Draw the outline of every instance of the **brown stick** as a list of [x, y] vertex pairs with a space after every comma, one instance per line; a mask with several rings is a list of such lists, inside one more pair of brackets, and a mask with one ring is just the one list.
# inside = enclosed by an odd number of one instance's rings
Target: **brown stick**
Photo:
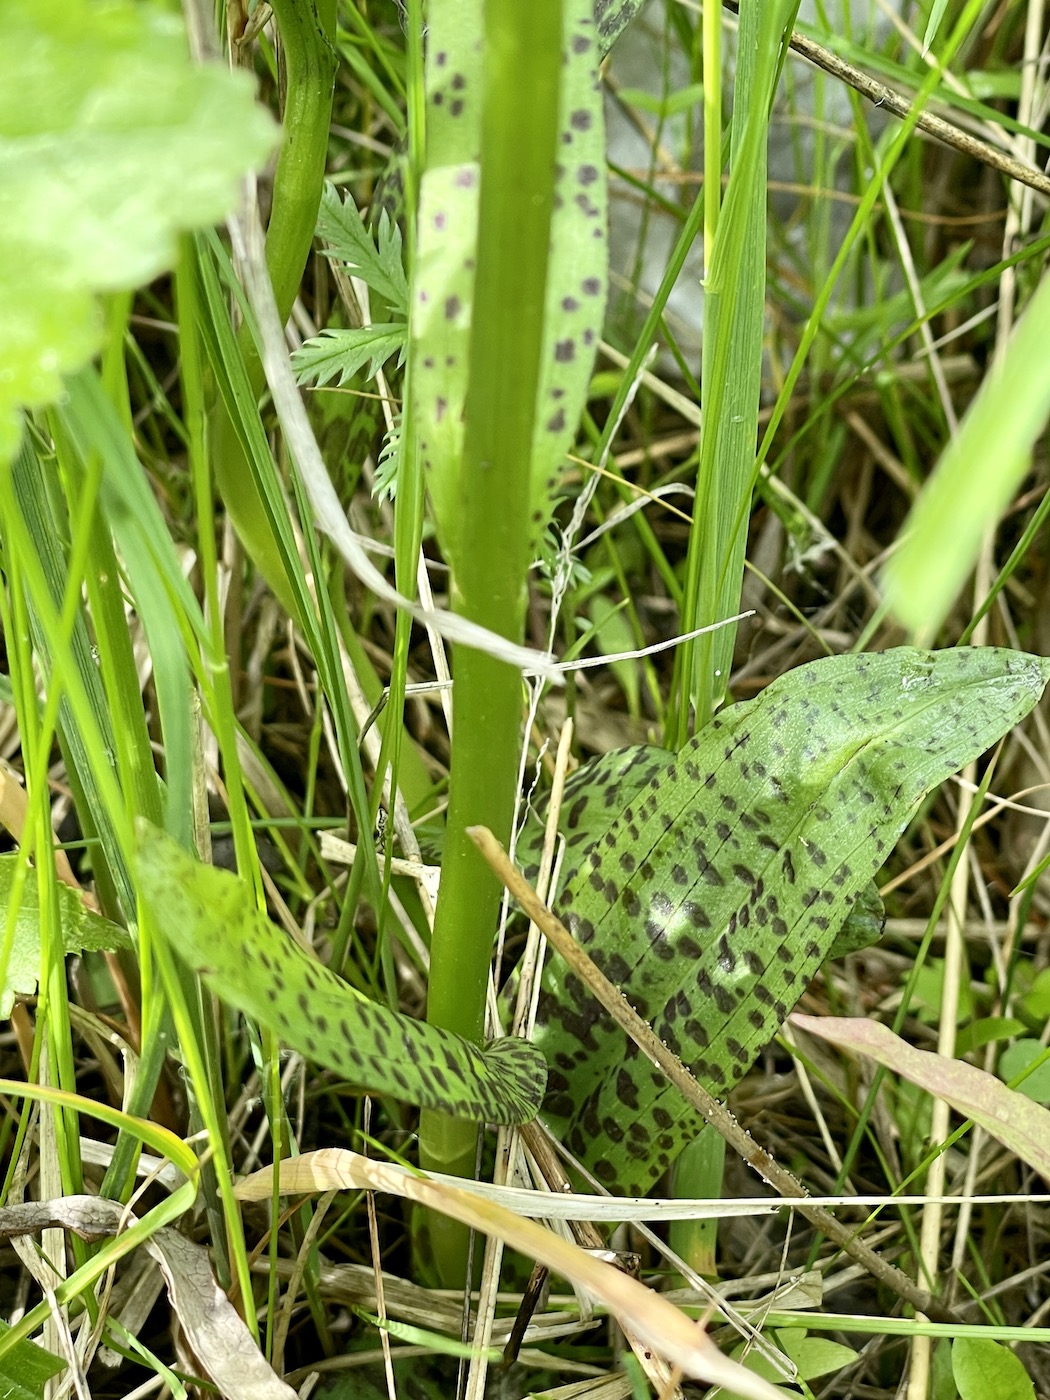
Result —
[[[543, 931], [549, 942], [587, 986], [612, 1018], [676, 1087], [686, 1100], [717, 1130], [733, 1150], [783, 1198], [805, 1202], [809, 1194], [795, 1176], [779, 1164], [693, 1076], [628, 1002], [623, 993], [605, 977], [560, 921], [537, 896], [487, 827], [468, 827], [468, 833], [489, 864], [530, 919]], [[919, 1312], [936, 1321], [958, 1324], [960, 1319], [938, 1299], [918, 1286], [903, 1272], [881, 1258], [822, 1206], [799, 1204], [799, 1212], [865, 1270]]]
[[[1007, 154], [991, 144], [973, 136], [933, 113], [921, 110], [915, 122], [915, 127], [942, 143], [960, 151], [1045, 195], [1050, 196], [1050, 177], [1038, 169]], [[828, 49], [796, 31], [792, 31], [788, 44], [793, 50], [832, 76], [852, 87], [875, 105], [901, 118], [908, 118], [912, 108], [912, 100], [872, 78], [866, 73], [840, 58]], [[723, 4], [734, 13], [739, 13], [738, 0], [723, 0]]]

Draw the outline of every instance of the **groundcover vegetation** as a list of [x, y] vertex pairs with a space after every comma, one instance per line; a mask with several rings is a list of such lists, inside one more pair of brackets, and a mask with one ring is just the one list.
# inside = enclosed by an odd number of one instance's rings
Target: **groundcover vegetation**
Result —
[[82, 0], [0, 2], [0, 816], [3, 1246], [0, 1390], [12, 1396], [666, 1395], [1019, 1397], [1050, 1392], [1045, 1349], [1050, 987], [1045, 939], [1046, 424], [1050, 409], [1045, 22], [1034, 6], [697, 6], [682, 0], [288, 0], [208, 7]]

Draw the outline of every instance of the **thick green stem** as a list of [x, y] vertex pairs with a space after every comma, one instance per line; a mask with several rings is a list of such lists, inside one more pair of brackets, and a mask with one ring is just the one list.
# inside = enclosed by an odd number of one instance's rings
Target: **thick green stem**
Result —
[[[272, 6], [280, 30], [285, 82], [282, 148], [275, 171], [272, 208], [266, 239], [267, 262], [281, 320], [287, 319], [299, 288], [313, 238], [325, 172], [337, 57], [332, 41], [336, 25], [336, 0], [273, 0]], [[219, 492], [244, 548], [291, 617], [299, 615], [294, 596], [284, 576], [280, 552], [267, 519], [262, 498], [225, 405], [219, 398], [213, 407], [210, 428], [213, 468]], [[250, 333], [243, 325], [237, 341], [253, 388], [261, 393], [265, 377]]]
[[[460, 486], [464, 522], [453, 583], [455, 607], [466, 616], [516, 641], [523, 635], [528, 560], [530, 473], [554, 184], [562, 35], [561, 0], [547, 0], [525, 7], [516, 0], [488, 0], [485, 9], [485, 70], [477, 279], [471, 335], [465, 450]], [[518, 673], [478, 652], [459, 650], [455, 660], [452, 773], [442, 884], [433, 938], [428, 1016], [431, 1022], [478, 1040], [483, 1030], [484, 997], [500, 888], [464, 831], [468, 824], [483, 823], [505, 838], [509, 831], [516, 784], [520, 735], [521, 684]], [[474, 1172], [475, 1127], [434, 1113], [424, 1113], [421, 1124], [421, 1160], [425, 1166], [463, 1174]], [[443, 1241], [437, 1254], [449, 1278], [457, 1271], [455, 1241]]]
[[326, 165], [337, 59], [333, 41], [336, 25], [336, 0], [313, 0], [308, 6], [300, 0], [270, 0], [279, 25], [285, 73], [284, 137], [274, 177], [272, 214], [267, 228], [266, 251], [267, 263], [280, 316], [286, 320], [299, 289], [315, 229]]

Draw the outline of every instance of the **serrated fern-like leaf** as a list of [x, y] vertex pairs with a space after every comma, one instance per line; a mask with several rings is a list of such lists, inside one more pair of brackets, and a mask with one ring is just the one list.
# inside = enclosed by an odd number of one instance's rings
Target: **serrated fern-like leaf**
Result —
[[334, 186], [329, 184], [325, 187], [317, 222], [317, 233], [326, 245], [325, 254], [344, 263], [346, 267], [386, 300], [392, 310], [407, 317], [408, 291], [403, 264], [400, 230], [385, 211], [380, 219], [374, 240], [349, 195], [344, 201]]
[[339, 386], [343, 385], [364, 366], [368, 363], [367, 378], [373, 378], [385, 362], [396, 353], [400, 365], [406, 341], [406, 326], [396, 323], [388, 323], [353, 329], [326, 329], [318, 336], [308, 340], [292, 354], [292, 363], [299, 383], [320, 386], [329, 384], [338, 377]]
[[377, 462], [372, 495], [378, 500], [393, 500], [396, 494], [396, 487], [401, 461], [402, 435], [402, 415], [399, 411], [395, 416], [390, 428], [384, 438]]

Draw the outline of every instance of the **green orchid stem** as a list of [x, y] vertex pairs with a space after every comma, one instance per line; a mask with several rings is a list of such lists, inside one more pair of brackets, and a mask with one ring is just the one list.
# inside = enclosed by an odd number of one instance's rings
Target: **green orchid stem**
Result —
[[[325, 172], [337, 60], [333, 39], [336, 27], [336, 0], [273, 0], [272, 8], [280, 30], [285, 92], [282, 146], [274, 177], [272, 209], [266, 240], [267, 263], [281, 320], [287, 319], [299, 289], [314, 234]], [[290, 616], [299, 617], [294, 595], [284, 576], [280, 552], [268, 522], [263, 502], [234, 426], [220, 397], [212, 408], [210, 427], [211, 455], [217, 488], [244, 548]], [[260, 394], [266, 381], [249, 327], [242, 324], [237, 341], [253, 389]]]
[[[542, 0], [524, 7], [516, 0], [487, 0], [484, 9], [485, 92], [483, 105], [477, 278], [471, 335], [464, 460], [461, 467], [462, 539], [453, 580], [454, 606], [466, 616], [518, 642], [523, 636], [528, 562], [530, 472], [554, 191], [562, 33], [562, 0]], [[516, 671], [477, 652], [459, 649], [455, 659], [452, 762], [448, 830], [432, 947], [428, 1020], [477, 1041], [483, 1032], [485, 990], [501, 889], [464, 830], [481, 823], [507, 838], [517, 783], [521, 717], [521, 681]], [[475, 1169], [476, 1127], [429, 1111], [420, 1120], [420, 1155], [423, 1166], [467, 1175]], [[439, 1269], [449, 1283], [462, 1283], [467, 1260], [464, 1228], [433, 1219], [432, 1238]]]

